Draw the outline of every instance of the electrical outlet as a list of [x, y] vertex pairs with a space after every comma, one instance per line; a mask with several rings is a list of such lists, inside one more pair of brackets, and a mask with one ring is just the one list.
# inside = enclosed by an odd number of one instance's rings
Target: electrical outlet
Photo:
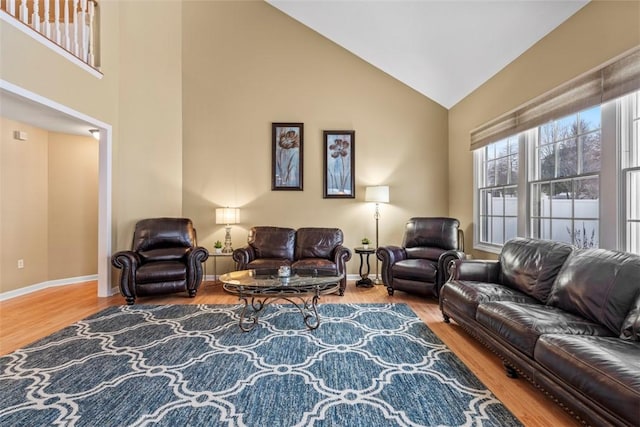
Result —
[[24, 267], [24, 261], [23, 259], [19, 259], [17, 263], [18, 265], [18, 269], [23, 269]]

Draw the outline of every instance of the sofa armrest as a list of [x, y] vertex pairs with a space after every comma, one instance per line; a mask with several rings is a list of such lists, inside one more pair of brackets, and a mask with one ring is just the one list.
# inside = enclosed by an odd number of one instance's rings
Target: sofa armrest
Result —
[[203, 247], [197, 246], [189, 249], [186, 254], [187, 276], [187, 290], [194, 290], [198, 288], [202, 280], [203, 272], [202, 264], [208, 259], [209, 255], [208, 250]]
[[449, 267], [450, 279], [448, 280], [458, 280], [475, 281], [491, 283], [499, 283], [500, 262], [496, 260], [475, 260], [459, 259], [453, 261]]
[[350, 249], [341, 245], [335, 247], [333, 252], [334, 258], [334, 262], [336, 265], [337, 273], [344, 275], [340, 282], [340, 289], [339, 293], [342, 297], [346, 288], [347, 282], [347, 272], [346, 263], [352, 258], [352, 253]]
[[136, 296], [135, 285], [135, 277], [137, 269], [141, 262], [140, 257], [135, 252], [128, 250], [121, 251], [114, 254], [111, 259], [112, 265], [117, 268], [122, 270], [120, 278], [120, 289], [122, 294], [129, 301], [132, 297], [134, 300]]
[[450, 275], [449, 269], [452, 263], [456, 260], [463, 260], [467, 257], [464, 252], [456, 250], [449, 250], [440, 255], [438, 262], [436, 289], [436, 296], [439, 296], [439, 291], [443, 284], [449, 279]]
[[392, 283], [391, 268], [396, 262], [406, 259], [407, 255], [404, 248], [397, 246], [390, 245], [388, 246], [379, 247], [376, 251], [376, 255], [379, 260], [382, 261], [381, 272], [383, 282], [388, 286]]
[[248, 245], [248, 246], [241, 248], [235, 249], [232, 256], [233, 260], [235, 261], [237, 266], [237, 270], [246, 270], [248, 264], [256, 258], [255, 252], [252, 246]]

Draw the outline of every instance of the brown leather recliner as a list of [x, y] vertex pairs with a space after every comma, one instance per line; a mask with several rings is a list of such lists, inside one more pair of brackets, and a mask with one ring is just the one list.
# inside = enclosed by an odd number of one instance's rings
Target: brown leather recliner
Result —
[[463, 233], [459, 226], [459, 222], [456, 218], [433, 217], [413, 217], [406, 223], [402, 246], [387, 246], [379, 247], [376, 252], [378, 259], [382, 261], [382, 278], [386, 286], [389, 295], [393, 295], [395, 289], [424, 295], [437, 297], [441, 287], [447, 279], [447, 267], [452, 260], [465, 258]]
[[139, 221], [136, 225], [132, 245], [132, 250], [120, 251], [112, 256], [112, 265], [122, 270], [120, 281], [120, 290], [129, 305], [134, 304], [137, 296], [172, 293], [186, 291], [190, 297], [195, 297], [197, 290], [201, 283], [203, 274], [202, 263], [206, 261], [209, 255], [205, 248], [197, 246], [196, 231], [190, 219], [182, 218], [154, 218]]
[[343, 295], [346, 287], [346, 262], [351, 259], [351, 251], [343, 245], [343, 232], [337, 228], [328, 228], [314, 227], [295, 229], [282, 227], [262, 226], [256, 226], [249, 229], [248, 245], [243, 248], [236, 249], [233, 254], [233, 259], [237, 262], [237, 270], [244, 270], [251, 269], [263, 271], [275, 271], [281, 266], [289, 266], [295, 271], [315, 271], [321, 273], [343, 274], [340, 283], [339, 295]]

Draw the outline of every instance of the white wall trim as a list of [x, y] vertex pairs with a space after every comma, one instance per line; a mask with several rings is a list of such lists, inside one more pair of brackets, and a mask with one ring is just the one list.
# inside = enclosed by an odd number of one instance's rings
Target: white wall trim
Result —
[[98, 280], [98, 275], [89, 275], [87, 276], [81, 276], [70, 278], [61, 279], [43, 282], [11, 291], [5, 292], [0, 294], [0, 301], [3, 301], [17, 297], [22, 296], [48, 288], [62, 286]]
[[89, 65], [68, 51], [27, 25], [3, 10], [0, 10], [0, 20], [14, 27], [28, 36], [52, 50], [98, 79], [102, 79], [103, 75], [101, 72]]
[[0, 78], [0, 89], [58, 111], [85, 122], [101, 130], [99, 146], [99, 185], [98, 234], [98, 297], [107, 297], [113, 295], [114, 291], [111, 285], [111, 264], [110, 260], [112, 245], [112, 137], [113, 131], [111, 125], [101, 121], [11, 83]]

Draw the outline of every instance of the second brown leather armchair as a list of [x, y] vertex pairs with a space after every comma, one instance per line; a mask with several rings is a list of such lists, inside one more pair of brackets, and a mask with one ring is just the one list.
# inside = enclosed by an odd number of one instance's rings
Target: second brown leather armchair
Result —
[[393, 295], [395, 289], [430, 296], [438, 296], [439, 290], [447, 278], [447, 267], [452, 260], [465, 258], [463, 232], [459, 227], [459, 221], [454, 218], [432, 217], [413, 217], [406, 223], [402, 246], [384, 246], [377, 249], [376, 255], [382, 262], [382, 278], [387, 288], [389, 295]]

